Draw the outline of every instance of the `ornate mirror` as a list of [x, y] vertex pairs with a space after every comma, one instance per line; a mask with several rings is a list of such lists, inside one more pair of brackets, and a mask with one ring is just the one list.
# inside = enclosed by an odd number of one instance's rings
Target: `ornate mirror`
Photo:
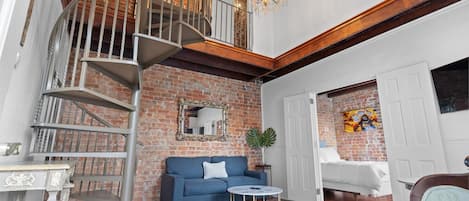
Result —
[[176, 137], [177, 140], [187, 140], [210, 141], [226, 141], [228, 120], [227, 119], [227, 106], [222, 104], [218, 104], [207, 102], [187, 101], [181, 98], [179, 108], [178, 131]]

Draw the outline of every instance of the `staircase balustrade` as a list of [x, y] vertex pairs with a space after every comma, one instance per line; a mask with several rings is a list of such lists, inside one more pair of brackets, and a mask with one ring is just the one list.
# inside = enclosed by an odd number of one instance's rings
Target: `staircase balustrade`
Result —
[[[72, 194], [72, 199], [89, 201], [98, 200], [109, 200], [132, 201], [135, 170], [138, 116], [143, 70], [164, 60], [182, 50], [183, 45], [205, 41], [208, 36], [227, 41], [227, 35], [234, 39], [233, 32], [236, 28], [223, 27], [225, 23], [234, 19], [236, 13], [241, 14], [243, 23], [250, 23], [250, 13], [243, 11], [219, 0], [70, 0], [59, 17], [50, 35], [48, 51], [48, 68], [44, 71], [41, 87], [41, 96], [32, 126], [33, 134], [29, 153], [37, 160], [76, 160], [75, 173], [72, 179], [75, 185]], [[226, 31], [218, 33], [216, 24], [220, 28]], [[243, 46], [250, 47], [251, 42], [245, 42]], [[125, 93], [115, 93], [115, 87]], [[245, 36], [251, 28], [244, 28]]]

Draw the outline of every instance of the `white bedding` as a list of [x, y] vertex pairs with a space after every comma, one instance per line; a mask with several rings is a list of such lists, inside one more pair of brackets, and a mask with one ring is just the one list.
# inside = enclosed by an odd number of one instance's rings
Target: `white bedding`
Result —
[[389, 182], [390, 178], [389, 174], [389, 170], [387, 162], [361, 161], [347, 161], [339, 160], [341, 161], [325, 162], [321, 163], [322, 173], [322, 177], [323, 181], [328, 182], [343, 183], [352, 185], [356, 185], [366, 187], [372, 189], [378, 190], [382, 187], [383, 183]]

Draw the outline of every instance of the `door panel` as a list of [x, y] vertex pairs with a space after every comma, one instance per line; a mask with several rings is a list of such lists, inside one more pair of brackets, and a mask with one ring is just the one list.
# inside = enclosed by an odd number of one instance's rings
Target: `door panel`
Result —
[[446, 172], [447, 170], [438, 118], [438, 111], [429, 69], [425, 64], [419, 64], [378, 75], [378, 88], [382, 112], [384, 131], [392, 180], [393, 196], [395, 200], [404, 201], [409, 200], [409, 192], [404, 189], [404, 185], [397, 182], [398, 178], [408, 178], [419, 177], [430, 174]]
[[[311, 115], [315, 112], [315, 105], [311, 105], [311, 96], [308, 94], [304, 94], [285, 98], [284, 101], [285, 123], [285, 138], [286, 150], [288, 199], [298, 201], [318, 201], [322, 200], [319, 167], [314, 165], [317, 161], [318, 139], [315, 116]], [[318, 194], [317, 189], [320, 189]]]

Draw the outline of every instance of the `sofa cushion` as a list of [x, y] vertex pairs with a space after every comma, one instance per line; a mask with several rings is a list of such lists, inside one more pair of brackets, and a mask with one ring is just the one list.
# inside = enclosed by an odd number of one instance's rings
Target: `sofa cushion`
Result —
[[248, 169], [247, 164], [247, 158], [243, 156], [235, 156], [231, 157], [225, 156], [217, 156], [212, 158], [211, 162], [216, 163], [224, 161], [226, 162], [226, 170], [228, 174], [228, 176], [244, 176], [244, 172]]
[[199, 195], [210, 194], [225, 193], [227, 189], [227, 183], [219, 179], [205, 179], [199, 178], [201, 179], [185, 179], [184, 186], [184, 195], [187, 196]]
[[166, 170], [168, 174], [172, 174], [179, 175], [187, 179], [188, 178], [203, 178], [204, 172], [202, 164], [204, 161], [209, 162], [210, 162], [210, 158], [208, 157], [169, 157], [166, 161]]
[[223, 178], [219, 179], [222, 180], [226, 182], [228, 188], [231, 187], [235, 186], [252, 185], [265, 185], [265, 183], [261, 180], [253, 177], [243, 176], [231, 176], [233, 177]]
[[225, 166], [225, 161], [221, 161], [223, 162], [215, 163], [203, 162], [204, 174], [204, 179], [219, 178], [224, 178], [228, 177]]

